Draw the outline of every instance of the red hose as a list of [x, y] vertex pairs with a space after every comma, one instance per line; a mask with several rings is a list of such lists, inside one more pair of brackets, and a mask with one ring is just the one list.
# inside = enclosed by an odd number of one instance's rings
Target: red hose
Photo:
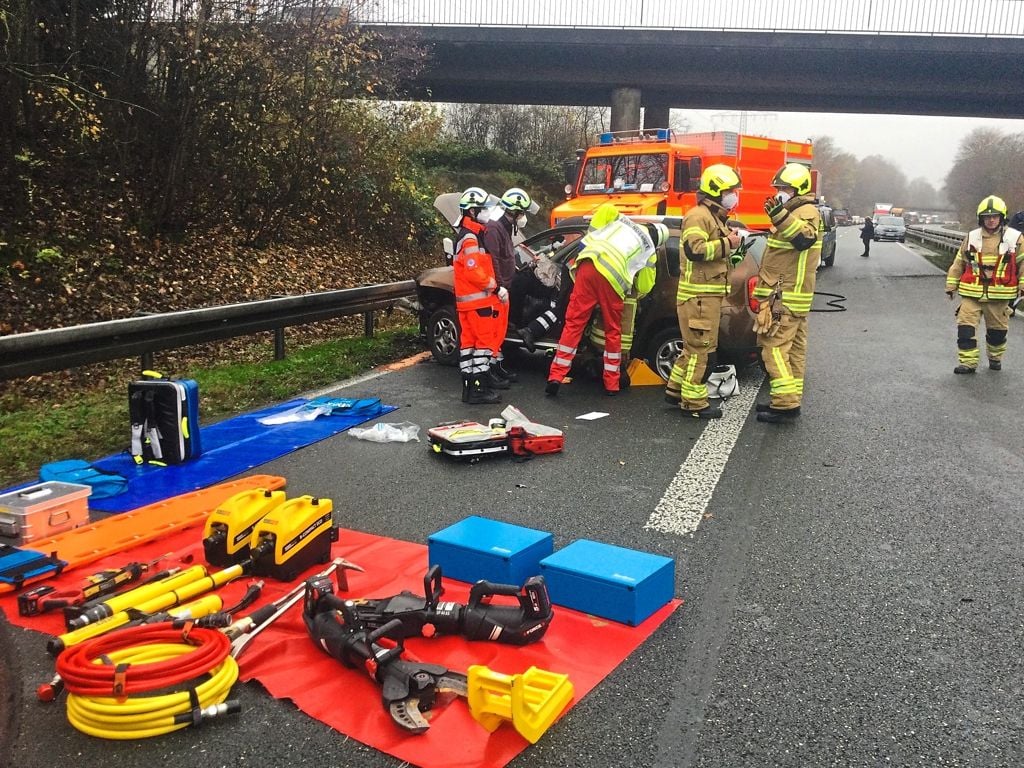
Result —
[[[122, 696], [169, 687], [207, 674], [230, 654], [230, 641], [224, 633], [211, 629], [193, 627], [189, 630], [172, 628], [169, 624], [152, 624], [121, 629], [75, 645], [64, 651], [57, 659], [56, 668], [69, 692], [86, 696]], [[195, 645], [195, 650], [165, 660], [145, 663], [114, 665], [110, 663], [94, 663], [94, 660], [123, 649], [153, 644], [182, 644]]]

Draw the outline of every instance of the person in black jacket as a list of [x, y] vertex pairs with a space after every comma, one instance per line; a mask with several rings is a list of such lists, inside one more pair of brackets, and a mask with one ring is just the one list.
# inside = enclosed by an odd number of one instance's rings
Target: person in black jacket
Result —
[[865, 221], [861, 233], [861, 238], [864, 244], [864, 252], [860, 255], [863, 257], [869, 257], [870, 244], [874, 235], [874, 225], [872, 217], [865, 218]]

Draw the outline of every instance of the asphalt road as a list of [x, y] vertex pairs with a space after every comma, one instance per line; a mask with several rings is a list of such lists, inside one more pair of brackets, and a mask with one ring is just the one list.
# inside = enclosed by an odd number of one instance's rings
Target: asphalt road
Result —
[[[472, 513], [555, 532], [556, 547], [584, 537], [675, 557], [677, 594], [685, 603], [658, 631], [539, 741], [510, 764], [515, 768], [566, 766], [738, 767], [743, 766], [1016, 766], [1024, 764], [1021, 649], [1024, 645], [1020, 494], [1024, 449], [1019, 412], [1024, 379], [1024, 337], [1014, 321], [1004, 371], [957, 377], [952, 303], [943, 295], [942, 274], [907, 246], [878, 242], [862, 260], [855, 227], [841, 229], [835, 268], [819, 273], [818, 289], [844, 295], [846, 311], [812, 315], [804, 415], [795, 425], [765, 425], [745, 416], [697, 529], [687, 536], [644, 527], [707, 425], [684, 419], [662, 401], [659, 387], [637, 388], [615, 399], [603, 397], [597, 384], [577, 381], [554, 399], [543, 396], [544, 360], [522, 361], [523, 380], [505, 398], [536, 421], [566, 429], [566, 453], [518, 464], [499, 459], [465, 466], [432, 456], [423, 443], [379, 445], [340, 435], [257, 469], [287, 477], [290, 494], [312, 493], [333, 498], [337, 524], [415, 542]], [[305, 764], [394, 768], [399, 762], [342, 736], [249, 684], [238, 686], [245, 713], [205, 728], [136, 743], [103, 742], [75, 732], [63, 719], [63, 708], [37, 705], [32, 692], [51, 670], [39, 635], [0, 624], [0, 636], [14, 682], [13, 727], [6, 764], [23, 768], [62, 766], [216, 766]], [[339, 395], [374, 395], [402, 407], [383, 420], [416, 422], [423, 428], [458, 417], [498, 415], [458, 403], [458, 372], [427, 362], [344, 388]], [[611, 414], [595, 422], [574, 417], [595, 409]], [[761, 378], [751, 370], [744, 385]]]

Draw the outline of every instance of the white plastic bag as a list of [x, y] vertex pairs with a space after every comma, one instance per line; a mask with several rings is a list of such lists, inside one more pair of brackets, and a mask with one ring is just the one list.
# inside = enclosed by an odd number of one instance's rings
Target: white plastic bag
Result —
[[314, 420], [320, 416], [330, 414], [332, 409], [330, 405], [315, 405], [311, 407], [308, 402], [290, 409], [274, 414], [257, 419], [260, 424], [267, 425], [276, 425], [295, 422], [305, 422]]
[[380, 443], [391, 442], [400, 442], [419, 441], [418, 435], [420, 427], [414, 423], [404, 422], [400, 423], [378, 423], [366, 428], [353, 427], [348, 430], [348, 434], [359, 439]]

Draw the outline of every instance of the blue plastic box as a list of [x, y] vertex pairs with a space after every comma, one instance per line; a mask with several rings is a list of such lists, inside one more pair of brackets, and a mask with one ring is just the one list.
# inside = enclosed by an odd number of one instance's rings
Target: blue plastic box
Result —
[[505, 584], [522, 585], [525, 580], [540, 573], [540, 561], [553, 552], [553, 535], [550, 533], [475, 516], [471, 516], [428, 537], [428, 556], [430, 565], [441, 565], [443, 576], [471, 583], [482, 580]]
[[637, 626], [674, 597], [675, 566], [674, 559], [588, 540], [577, 540], [541, 561], [541, 574], [545, 578], [552, 603], [633, 626]]

